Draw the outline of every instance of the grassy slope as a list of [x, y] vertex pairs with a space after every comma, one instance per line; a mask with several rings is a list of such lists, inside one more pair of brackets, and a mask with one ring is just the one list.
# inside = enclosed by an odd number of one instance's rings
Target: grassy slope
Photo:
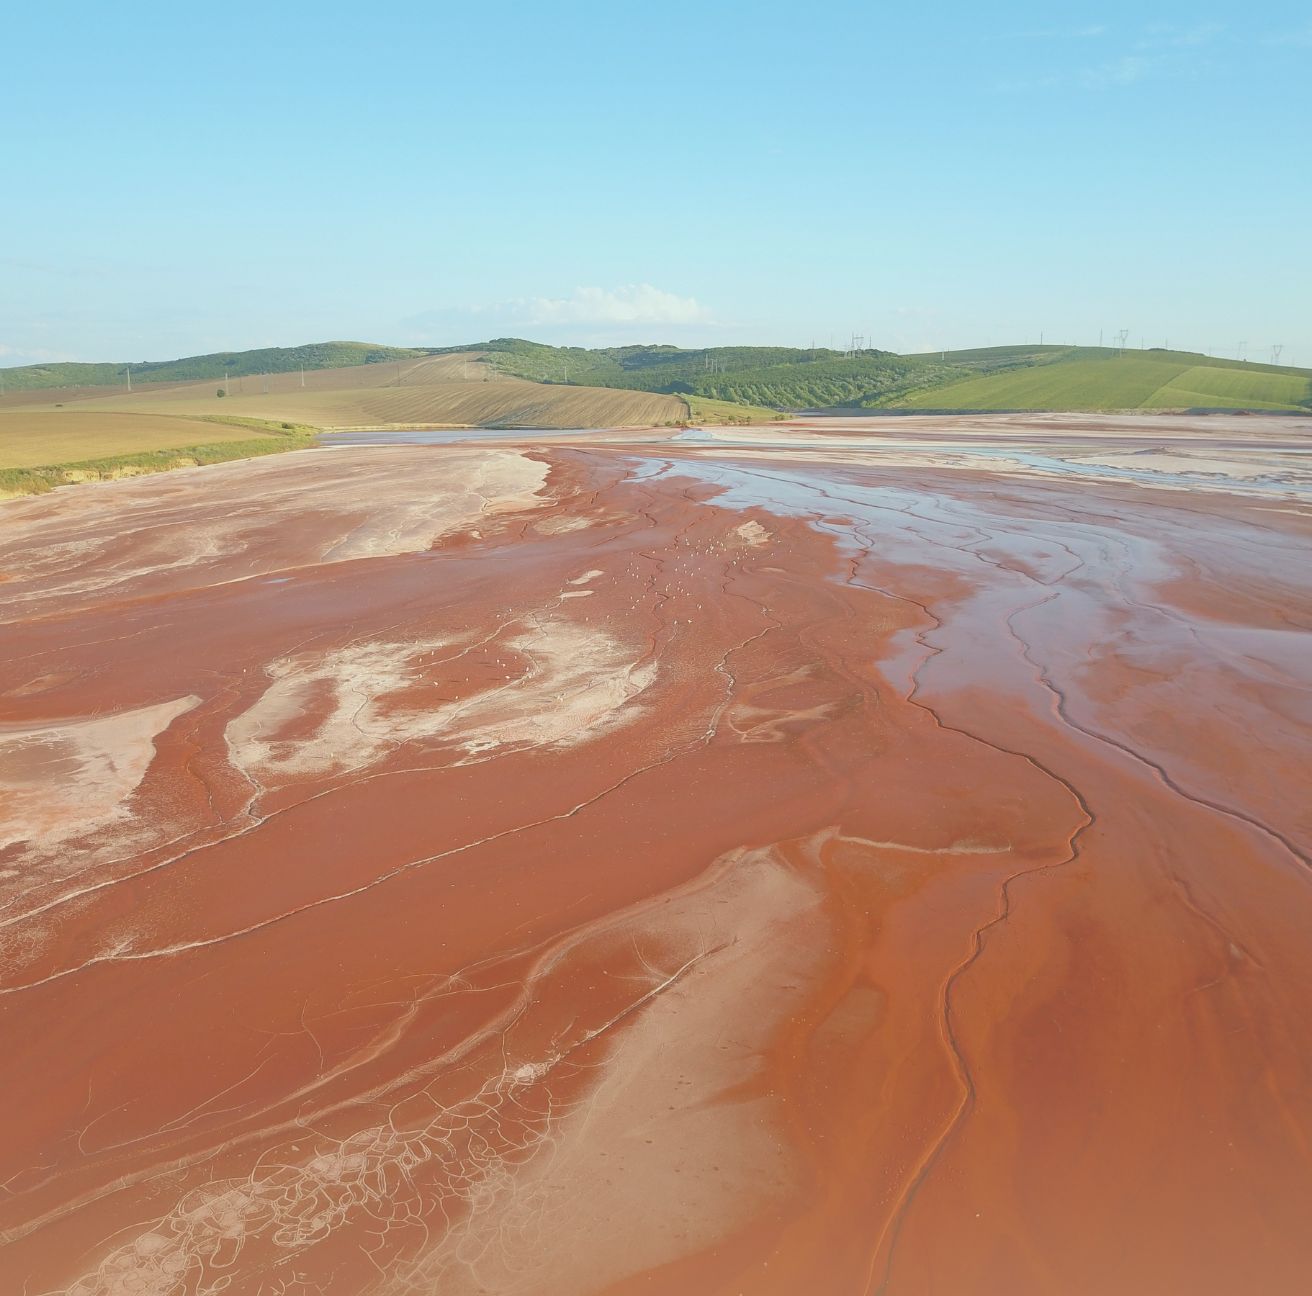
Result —
[[906, 401], [908, 407], [988, 409], [1122, 409], [1139, 407], [1166, 383], [1186, 369], [1183, 365], [1158, 363], [1128, 357], [1117, 361], [1085, 360], [1051, 363], [996, 375], [992, 375], [917, 394]]
[[[223, 352], [159, 362], [130, 362], [133, 385], [144, 383], [190, 381], [223, 381], [225, 373], [230, 377], [363, 365], [416, 357], [427, 352], [360, 342], [341, 341], [309, 344], [287, 348], [267, 348], [237, 352]], [[99, 363], [64, 362], [0, 369], [0, 384], [5, 392], [93, 386], [125, 387], [128, 362]]]
[[683, 398], [688, 407], [691, 421], [702, 424], [743, 424], [766, 423], [785, 417], [774, 409], [718, 400], [692, 395]]
[[93, 480], [104, 480], [266, 455], [313, 445], [315, 429], [290, 423], [271, 423], [253, 419], [190, 418], [128, 413], [69, 413], [59, 410], [0, 415], [0, 497], [43, 493], [57, 486]]
[[909, 409], [1052, 410], [1105, 410], [1194, 408], [1296, 409], [1312, 395], [1312, 373], [1263, 365], [1246, 365], [1236, 361], [1216, 361], [1192, 353], [1134, 352], [1118, 357], [1113, 351], [1088, 348], [1074, 350], [1054, 360], [916, 393], [899, 404]]
[[1312, 395], [1312, 386], [1307, 378], [1297, 374], [1248, 371], [1229, 367], [1192, 366], [1179, 373], [1145, 402], [1145, 408], [1210, 407], [1237, 403], [1247, 408], [1284, 409], [1297, 406]]

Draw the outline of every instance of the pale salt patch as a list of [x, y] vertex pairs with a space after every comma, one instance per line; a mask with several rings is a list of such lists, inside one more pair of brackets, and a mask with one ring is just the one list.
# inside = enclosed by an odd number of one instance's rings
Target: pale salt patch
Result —
[[1269, 454], [1256, 458], [1246, 457], [1237, 452], [1223, 452], [1217, 455], [1199, 455], [1152, 450], [1143, 450], [1131, 453], [1079, 456], [1079, 462], [1095, 466], [1174, 474], [1194, 474], [1252, 480], [1271, 476], [1296, 466], [1297, 461]]
[[[225, 734], [231, 763], [257, 783], [294, 777], [320, 777], [367, 766], [405, 742], [440, 741], [473, 756], [509, 747], [574, 745], [596, 736], [633, 717], [624, 708], [650, 685], [656, 675], [653, 663], [635, 663], [631, 651], [608, 633], [562, 620], [537, 620], [507, 645], [529, 663], [524, 674], [456, 701], [421, 709], [390, 704], [390, 699], [423, 681], [439, 682], [447, 662], [424, 662], [443, 641], [357, 644], [320, 655], [281, 659], [267, 667], [272, 683], [248, 710], [229, 722]], [[308, 733], [297, 733], [310, 714], [319, 717]]]
[[510, 1078], [515, 1084], [524, 1085], [534, 1083], [550, 1073], [554, 1064], [548, 1061], [524, 1062], [512, 1072]]
[[[471, 528], [486, 536], [488, 520], [499, 514], [542, 509], [548, 467], [518, 451], [500, 449], [451, 450], [431, 459], [385, 453], [367, 457], [363, 471], [358, 450], [325, 448], [89, 486], [12, 514], [0, 547], [0, 557], [14, 573], [6, 584], [0, 622], [11, 621], [34, 606], [57, 605], [61, 611], [101, 600], [105, 590], [207, 586], [315, 564], [427, 551], [443, 536]], [[316, 526], [303, 529], [300, 520], [314, 516]]]
[[0, 847], [23, 841], [57, 842], [129, 816], [124, 803], [140, 785], [156, 753], [155, 740], [178, 717], [198, 704], [199, 697], [189, 696], [100, 717], [52, 721], [40, 725], [0, 725]]
[[[534, 508], [545, 502], [537, 493], [546, 481], [548, 466], [516, 452], [482, 451], [475, 463], [457, 465], [465, 471], [452, 471], [443, 486], [433, 491], [417, 491], [408, 501], [390, 500], [324, 555], [326, 562], [424, 551], [443, 536], [463, 529], [484, 516]], [[473, 534], [478, 539], [483, 532], [474, 529]]]
[[559, 515], [543, 519], [534, 524], [534, 529], [541, 534], [550, 535], [560, 534], [588, 528], [592, 523], [591, 518], [574, 515]]

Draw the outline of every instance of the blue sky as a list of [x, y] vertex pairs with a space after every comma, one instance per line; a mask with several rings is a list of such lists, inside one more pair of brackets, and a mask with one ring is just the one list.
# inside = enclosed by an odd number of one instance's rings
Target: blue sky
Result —
[[589, 345], [624, 342], [829, 344], [859, 332], [895, 351], [1045, 340], [1090, 343], [1124, 326], [1132, 340], [1264, 357], [1281, 342], [1284, 361], [1312, 365], [1312, 5], [1054, 4], [700, 3], [301, 4], [43, 3], [7, 17], [0, 80], [0, 366], [53, 358], [130, 360], [337, 338], [438, 345], [510, 334]]

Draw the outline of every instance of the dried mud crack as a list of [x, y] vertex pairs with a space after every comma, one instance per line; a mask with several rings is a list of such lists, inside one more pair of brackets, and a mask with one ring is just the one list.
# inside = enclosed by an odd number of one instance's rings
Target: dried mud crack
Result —
[[[1312, 512], [1288, 445], [1299, 420], [1178, 424], [1190, 445], [1209, 435], [1207, 481], [1184, 477], [1161, 419], [1145, 421], [1155, 454], [1127, 459], [1134, 420], [969, 419], [779, 425], [686, 437], [652, 431], [346, 446], [9, 502], [0, 541], [0, 940], [0, 1289], [35, 1296], [637, 1296], [873, 1296], [1083, 1296], [1302, 1291], [1312, 1260], [1312, 1103], [1309, 778], [1312, 774]], [[1254, 467], [1267, 445], [1286, 467], [1265, 476]]]

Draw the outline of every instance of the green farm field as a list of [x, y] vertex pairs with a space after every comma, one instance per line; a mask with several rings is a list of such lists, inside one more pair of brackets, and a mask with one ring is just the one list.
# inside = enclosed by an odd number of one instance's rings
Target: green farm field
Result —
[[1266, 366], [1246, 366], [1234, 361], [1212, 362], [1202, 356], [1165, 353], [1106, 354], [1081, 359], [1081, 353], [923, 390], [897, 400], [897, 408], [932, 410], [1016, 410], [1249, 409], [1271, 411], [1304, 409], [1312, 394], [1312, 373]]
[[1210, 366], [1194, 366], [1185, 370], [1155, 392], [1143, 406], [1150, 409], [1241, 404], [1246, 408], [1263, 409], [1286, 409], [1308, 399], [1312, 385], [1306, 377], [1296, 374], [1271, 373]]

